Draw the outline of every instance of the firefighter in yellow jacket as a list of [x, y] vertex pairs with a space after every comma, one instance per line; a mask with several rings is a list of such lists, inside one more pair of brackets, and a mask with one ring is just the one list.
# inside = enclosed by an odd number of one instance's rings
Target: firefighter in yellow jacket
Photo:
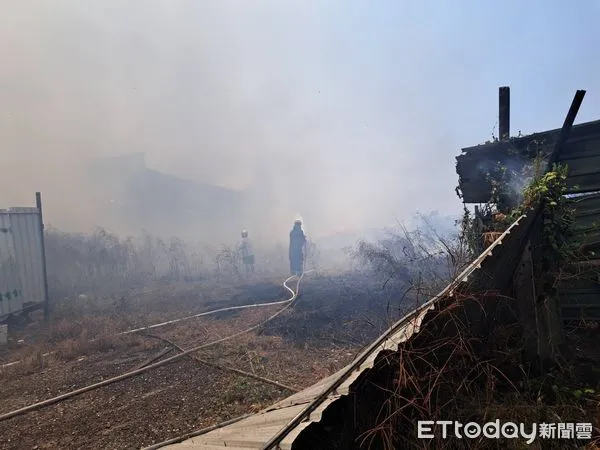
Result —
[[241, 254], [243, 263], [245, 267], [247, 273], [252, 272], [253, 274], [255, 270], [254, 268], [255, 258], [251, 241], [249, 239], [247, 230], [243, 230], [241, 233], [241, 241], [239, 246], [239, 250]]

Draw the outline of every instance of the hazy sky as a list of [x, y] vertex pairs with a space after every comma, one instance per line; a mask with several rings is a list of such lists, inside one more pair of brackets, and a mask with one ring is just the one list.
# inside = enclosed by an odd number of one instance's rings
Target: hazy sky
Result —
[[325, 232], [388, 224], [419, 211], [439, 210], [443, 215], [457, 210], [455, 159], [461, 147], [478, 144], [490, 138], [497, 121], [498, 86], [511, 86], [511, 131], [527, 133], [561, 126], [576, 88], [588, 91], [576, 122], [600, 119], [600, 1], [421, 1], [146, 0], [4, 0], [0, 16], [0, 146], [2, 154], [1, 206], [31, 203], [35, 189], [46, 191], [47, 215], [51, 219], [86, 210], [84, 202], [59, 205], [57, 186], [77, 191], [77, 162], [90, 157], [144, 150], [150, 167], [185, 177], [238, 189], [274, 187], [284, 211], [302, 214], [310, 227]]

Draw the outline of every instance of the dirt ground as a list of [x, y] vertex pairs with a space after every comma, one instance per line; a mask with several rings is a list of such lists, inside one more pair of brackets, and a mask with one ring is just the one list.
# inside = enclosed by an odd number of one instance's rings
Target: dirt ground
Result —
[[[35, 411], [0, 422], [0, 449], [84, 448], [105, 449], [139, 448], [218, 423], [243, 414], [257, 411], [292, 393], [288, 390], [229, 371], [206, 366], [193, 357], [224, 367], [232, 367], [270, 379], [296, 390], [305, 388], [349, 363], [361, 349], [380, 333], [393, 318], [386, 295], [364, 281], [314, 275], [303, 282], [301, 296], [295, 306], [275, 319], [259, 334], [252, 332], [136, 376]], [[231, 335], [261, 322], [278, 310], [281, 306], [248, 309], [188, 320], [153, 329], [142, 334], [116, 335], [121, 331], [222, 307], [280, 300], [286, 296], [280, 278], [225, 286], [214, 283], [186, 283], [152, 287], [143, 292], [112, 299], [78, 298], [62, 302], [55, 308], [51, 322], [45, 325], [39, 313], [32, 314], [29, 323], [14, 323], [11, 327], [11, 342], [0, 351], [0, 414], [136, 369], [161, 355], [171, 348], [166, 339], [186, 349]], [[161, 358], [177, 354], [172, 350]], [[18, 360], [19, 364], [5, 365]]]

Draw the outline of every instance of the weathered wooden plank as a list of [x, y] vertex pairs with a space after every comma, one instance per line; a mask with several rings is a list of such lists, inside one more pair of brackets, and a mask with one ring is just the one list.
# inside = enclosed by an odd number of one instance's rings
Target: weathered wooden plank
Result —
[[568, 141], [565, 145], [563, 152], [556, 160], [560, 162], [569, 162], [567, 161], [596, 156], [600, 154], [600, 135], [593, 135], [585, 138], [581, 138], [574, 142]]
[[571, 175], [567, 178], [566, 182], [569, 193], [580, 193], [600, 191], [600, 172], [595, 174], [581, 175]]
[[571, 176], [596, 175], [600, 173], [600, 148], [596, 155], [591, 156], [583, 158], [573, 159], [565, 159], [561, 161], [561, 164], [566, 164], [568, 167], [568, 175]]
[[561, 313], [562, 321], [590, 320], [600, 320], [600, 307], [590, 308], [562, 308]]

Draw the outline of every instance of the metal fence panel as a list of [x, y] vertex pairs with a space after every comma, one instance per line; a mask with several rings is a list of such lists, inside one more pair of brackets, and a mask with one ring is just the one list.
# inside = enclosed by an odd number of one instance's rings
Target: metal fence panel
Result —
[[17, 263], [17, 267], [20, 275], [23, 293], [23, 306], [26, 307], [33, 304], [42, 303], [44, 299], [43, 256], [41, 237], [41, 224], [39, 212], [37, 208], [10, 208], [8, 211]]
[[21, 311], [23, 303], [23, 293], [21, 280], [17, 265], [17, 258], [14, 246], [12, 230], [8, 210], [0, 210], [0, 317]]

